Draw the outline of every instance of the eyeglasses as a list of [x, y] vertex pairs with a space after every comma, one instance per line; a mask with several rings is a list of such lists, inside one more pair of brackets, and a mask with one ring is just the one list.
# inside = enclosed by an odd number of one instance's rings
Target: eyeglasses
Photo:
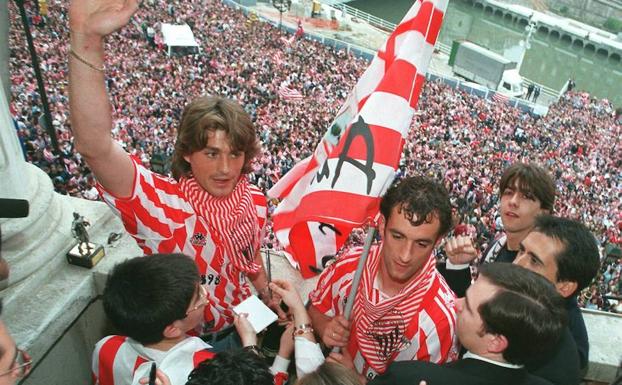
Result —
[[186, 312], [186, 316], [190, 314], [190, 313], [203, 307], [207, 305], [209, 301], [208, 302], [207, 295], [208, 295], [207, 291], [204, 286], [199, 284], [199, 299], [196, 305], [190, 309]]
[[0, 377], [2, 377], [11, 374], [16, 374], [16, 378], [22, 378], [26, 376], [30, 371], [32, 363], [31, 357], [24, 351], [16, 347], [15, 355], [9, 370], [0, 373]]

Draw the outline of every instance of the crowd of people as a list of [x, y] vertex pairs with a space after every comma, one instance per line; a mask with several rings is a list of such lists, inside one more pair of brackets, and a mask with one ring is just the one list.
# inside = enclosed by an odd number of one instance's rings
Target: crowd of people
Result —
[[[112, 101], [115, 140], [146, 167], [150, 167], [156, 153], [160, 159], [170, 158], [183, 105], [202, 94], [220, 95], [238, 101], [253, 118], [263, 149], [252, 166], [251, 180], [265, 192], [296, 163], [310, 154], [330, 123], [340, 105], [367, 65], [364, 60], [304, 38], [285, 45], [285, 33], [270, 24], [250, 20], [241, 12], [219, 1], [207, 1], [201, 8], [185, 0], [163, 2], [152, 0], [137, 12], [129, 26], [123, 29], [107, 49], [106, 66], [106, 85]], [[430, 82], [425, 86], [404, 152], [398, 177], [423, 173], [443, 181], [450, 193], [457, 217], [482, 246], [502, 230], [498, 210], [498, 196], [495, 190], [502, 169], [517, 161], [533, 161], [546, 166], [554, 174], [558, 196], [555, 214], [581, 220], [597, 235], [600, 245], [622, 245], [622, 152], [617, 138], [622, 134], [622, 127], [611, 103], [574, 90], [562, 95], [545, 116], [539, 117], [504, 104], [470, 95], [437, 82]], [[17, 11], [10, 2], [10, 55], [12, 99], [10, 106], [27, 160], [37, 165], [50, 175], [57, 192], [94, 200], [99, 199], [94, 178], [73, 145], [69, 120], [67, 87], [68, 23], [65, 2], [53, 1], [48, 4], [48, 17], [35, 20], [36, 10], [30, 9], [32, 31], [45, 79], [53, 120], [52, 125], [59, 139], [61, 154], [55, 154], [43, 127], [41, 103]], [[606, 260], [597, 279], [581, 298], [585, 307], [619, 311], [621, 260]], [[200, 54], [168, 57], [158, 34], [153, 39], [147, 31], [165, 23], [189, 23], [201, 47]], [[283, 87], [299, 91], [304, 96], [302, 101], [285, 99], [278, 91]], [[272, 233], [268, 231], [265, 245], [279, 248]]]

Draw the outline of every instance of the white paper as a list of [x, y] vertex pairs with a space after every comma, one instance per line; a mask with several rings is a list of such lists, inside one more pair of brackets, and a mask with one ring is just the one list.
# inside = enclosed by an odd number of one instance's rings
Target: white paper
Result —
[[277, 320], [278, 318], [277, 314], [275, 313], [260, 300], [256, 295], [252, 295], [233, 308], [235, 314], [248, 313], [248, 320], [252, 326], [256, 333], [258, 333], [263, 330], [269, 325]]

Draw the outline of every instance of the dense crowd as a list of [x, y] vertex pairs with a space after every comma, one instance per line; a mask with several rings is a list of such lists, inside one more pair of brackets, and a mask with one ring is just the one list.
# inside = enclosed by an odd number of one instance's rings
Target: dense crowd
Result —
[[[215, 0], [206, 1], [199, 7], [188, 1], [151, 1], [140, 9], [129, 27], [109, 39], [109, 55], [106, 59], [107, 84], [114, 111], [114, 137], [129, 152], [149, 167], [156, 154], [164, 159], [172, 153], [176, 127], [184, 104], [202, 94], [217, 94], [238, 100], [252, 116], [262, 141], [263, 151], [255, 163], [251, 179], [266, 191], [297, 162], [310, 154], [340, 105], [367, 65], [364, 60], [307, 39], [286, 43], [285, 33], [270, 24], [252, 21], [241, 12]], [[398, 176], [424, 172], [444, 181], [450, 192], [462, 228], [477, 235], [481, 245], [500, 231], [496, 185], [503, 169], [514, 161], [535, 161], [548, 167], [555, 176], [558, 190], [556, 214], [581, 220], [592, 229], [603, 247], [607, 244], [622, 245], [622, 150], [617, 139], [622, 133], [622, 126], [614, 117], [614, 108], [607, 100], [597, 100], [582, 92], [568, 92], [551, 106], [546, 116], [538, 117], [506, 105], [473, 96], [433, 81], [425, 86], [405, 149]], [[50, 175], [58, 192], [93, 200], [98, 199], [94, 178], [72, 145], [67, 101], [67, 15], [64, 2], [52, 1], [46, 18], [30, 17], [32, 31], [44, 75], [55, 130], [60, 144], [61, 156], [53, 155], [49, 139], [42, 126], [42, 111], [23, 31], [14, 4], [10, 3], [10, 55], [12, 98], [10, 106], [27, 160], [37, 165]], [[587, 307], [621, 311], [622, 299], [618, 302], [622, 261], [610, 259], [603, 263], [601, 274], [582, 298]], [[168, 57], [159, 34], [152, 38], [150, 30], [159, 31], [161, 22], [190, 24], [201, 47], [200, 54]], [[281, 87], [300, 91], [304, 101], [287, 100], [278, 94]], [[272, 234], [268, 232], [267, 246], [278, 247]]]

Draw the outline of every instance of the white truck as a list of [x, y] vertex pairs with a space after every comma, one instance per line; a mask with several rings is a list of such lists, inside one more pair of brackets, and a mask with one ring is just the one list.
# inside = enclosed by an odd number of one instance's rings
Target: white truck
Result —
[[454, 74], [484, 86], [492, 90], [514, 97], [521, 97], [524, 93], [522, 78], [519, 73], [517, 67], [517, 63], [513, 62], [505, 57], [473, 43], [466, 41], [454, 41], [451, 51], [448, 64], [452, 67]]

